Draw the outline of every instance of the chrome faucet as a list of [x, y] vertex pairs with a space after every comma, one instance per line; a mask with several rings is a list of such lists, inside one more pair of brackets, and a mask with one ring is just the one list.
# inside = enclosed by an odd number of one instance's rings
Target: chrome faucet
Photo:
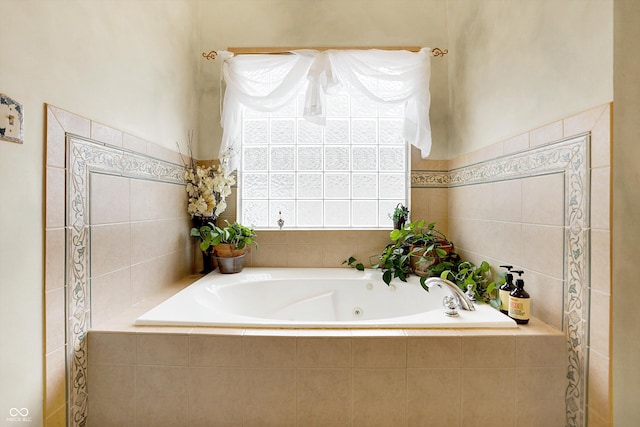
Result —
[[435, 285], [445, 285], [451, 292], [457, 306], [464, 310], [471, 311], [475, 311], [475, 307], [473, 303], [465, 293], [454, 283], [448, 280], [437, 277], [431, 277], [426, 280], [425, 283], [428, 287]]

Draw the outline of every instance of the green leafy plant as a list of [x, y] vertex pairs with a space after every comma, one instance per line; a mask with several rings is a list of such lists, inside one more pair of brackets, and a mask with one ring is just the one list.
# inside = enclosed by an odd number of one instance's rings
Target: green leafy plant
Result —
[[408, 208], [401, 203], [399, 203], [394, 210], [392, 217], [394, 229], [402, 229], [407, 221], [409, 216], [409, 212]]
[[[381, 269], [383, 273], [382, 279], [388, 286], [394, 278], [404, 281], [412, 274], [420, 275], [420, 285], [427, 291], [430, 291], [425, 282], [428, 277], [437, 276], [455, 283], [460, 289], [466, 292], [470, 284], [477, 301], [489, 303], [495, 308], [499, 308], [499, 300], [497, 287], [504, 282], [504, 278], [494, 282], [490, 264], [484, 261], [479, 265], [461, 259], [459, 255], [453, 251], [453, 245], [444, 234], [435, 228], [435, 223], [427, 224], [422, 220], [409, 223], [400, 229], [395, 229], [389, 234], [392, 242], [385, 247], [381, 254], [371, 257], [378, 260], [371, 263], [371, 268]], [[342, 263], [362, 271], [366, 266], [354, 257], [350, 257]]]
[[[380, 255], [374, 256], [378, 260], [371, 263], [371, 268], [380, 268], [383, 272], [383, 281], [388, 285], [395, 278], [405, 282], [408, 276], [416, 272], [416, 265], [430, 265], [438, 262], [447, 257], [448, 251], [441, 248], [446, 246], [451, 247], [453, 246], [442, 232], [435, 229], [435, 222], [427, 225], [425, 220], [409, 223], [399, 229], [394, 229], [390, 234], [391, 243], [386, 246]], [[342, 263], [364, 271], [364, 265], [352, 256]], [[421, 274], [420, 284], [427, 289], [424, 283], [429, 274]]]
[[466, 292], [470, 284], [476, 300], [481, 302], [488, 303], [496, 309], [500, 307], [499, 295], [497, 291], [499, 286], [504, 282], [504, 275], [499, 275], [497, 280], [494, 279], [490, 264], [483, 260], [480, 265], [476, 265], [470, 261], [462, 260], [457, 254], [453, 253], [440, 263], [432, 266], [429, 269], [432, 274], [448, 280], [456, 284], [462, 290]]
[[200, 240], [200, 249], [204, 252], [210, 251], [211, 248], [221, 244], [230, 244], [233, 248], [239, 250], [252, 245], [258, 246], [255, 240], [256, 232], [251, 228], [236, 222], [232, 224], [225, 220], [226, 227], [219, 227], [211, 222], [198, 228], [192, 228], [190, 234]]

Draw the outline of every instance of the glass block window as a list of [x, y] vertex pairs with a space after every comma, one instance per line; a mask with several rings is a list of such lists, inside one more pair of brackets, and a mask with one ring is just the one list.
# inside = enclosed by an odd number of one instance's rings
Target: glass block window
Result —
[[330, 228], [334, 229], [357, 228], [389, 228], [393, 225], [390, 216], [398, 202], [408, 206], [409, 154], [408, 145], [402, 137], [403, 120], [403, 106], [387, 106], [343, 93], [327, 96], [327, 117], [325, 126], [316, 125], [302, 118], [304, 99], [302, 94], [291, 104], [274, 113], [245, 110], [242, 122], [242, 159], [238, 174], [239, 193], [238, 208], [241, 222], [259, 228], [278, 228], [278, 218], [283, 217], [285, 229], [306, 228]]

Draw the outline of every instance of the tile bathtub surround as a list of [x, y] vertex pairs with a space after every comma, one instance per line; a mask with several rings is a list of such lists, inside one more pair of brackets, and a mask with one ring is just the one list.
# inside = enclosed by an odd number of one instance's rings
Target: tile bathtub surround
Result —
[[[197, 328], [174, 333], [162, 328], [136, 328], [123, 331], [89, 331], [89, 425], [174, 426], [365, 426], [474, 425], [496, 417], [495, 407], [477, 396], [501, 396], [504, 408], [496, 425], [526, 425], [527, 420], [517, 421], [522, 410], [530, 414], [544, 412], [547, 425], [561, 425], [564, 421], [564, 401], [566, 353], [563, 335], [534, 319], [530, 327], [513, 330], [427, 330], [385, 331], [350, 330], [318, 331], [291, 330], [283, 336], [282, 331], [242, 330], [216, 332], [216, 328]], [[488, 358], [496, 364], [483, 366]]]
[[[566, 222], [569, 210], [562, 210], [569, 200], [560, 175], [551, 174], [521, 179], [486, 183], [474, 182], [474, 186], [449, 188], [449, 227], [455, 236], [454, 240], [466, 255], [474, 260], [489, 259], [492, 264], [512, 263], [528, 272], [525, 276], [526, 287], [533, 298], [532, 310], [535, 315], [557, 328], [567, 328], [565, 313], [567, 309], [563, 288], [567, 286], [562, 271], [565, 267], [557, 262], [566, 256], [561, 249], [569, 243], [566, 232]], [[450, 161], [450, 169], [454, 170], [493, 161], [497, 158], [524, 150], [545, 146], [556, 141], [586, 132], [590, 135], [590, 162], [585, 190], [582, 197], [590, 198], [589, 211], [584, 213], [590, 220], [579, 237], [591, 241], [585, 251], [591, 251], [580, 276], [584, 282], [590, 277], [591, 281], [580, 300], [588, 328], [580, 333], [583, 367], [589, 365], [588, 393], [584, 386], [579, 394], [586, 405], [580, 409], [579, 417], [571, 421], [570, 425], [586, 425], [586, 418], [607, 425], [612, 415], [609, 403], [610, 377], [610, 333], [611, 251], [610, 216], [611, 104], [606, 104], [531, 131], [473, 153], [466, 154]], [[493, 205], [493, 212], [489, 212], [477, 203]], [[488, 181], [495, 180], [496, 176], [491, 176]], [[497, 168], [492, 173], [502, 173]], [[475, 202], [465, 204], [468, 199]]]
[[[182, 162], [178, 153], [99, 123], [47, 104], [47, 120], [45, 236], [46, 371], [45, 420], [47, 425], [67, 425], [65, 388], [66, 372], [84, 377], [83, 344], [79, 338], [90, 325], [108, 321], [113, 316], [137, 303], [150, 291], [157, 293], [161, 287], [171, 287], [174, 281], [191, 273], [193, 245], [186, 237], [190, 226], [186, 211], [186, 196], [178, 178]], [[82, 424], [83, 391], [70, 388], [79, 407], [71, 406], [69, 425]], [[82, 162], [66, 164], [78, 157], [82, 157]], [[65, 252], [71, 255], [65, 260]]]

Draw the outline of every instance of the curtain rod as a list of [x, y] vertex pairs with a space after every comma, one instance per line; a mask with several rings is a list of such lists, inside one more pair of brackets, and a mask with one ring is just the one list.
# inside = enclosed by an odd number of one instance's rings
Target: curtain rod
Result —
[[[333, 49], [338, 50], [373, 49], [384, 50], [406, 50], [412, 52], [419, 52], [422, 47], [413, 46], [383, 47], [378, 46], [374, 47], [231, 47], [226, 50], [235, 54], [283, 54], [288, 53], [293, 50], [308, 49], [322, 51]], [[438, 57], [442, 57], [448, 53], [448, 49], [433, 48], [432, 51], [433, 56]], [[218, 52], [213, 50], [208, 53], [204, 52], [201, 55], [208, 60], [214, 60], [217, 56]]]

